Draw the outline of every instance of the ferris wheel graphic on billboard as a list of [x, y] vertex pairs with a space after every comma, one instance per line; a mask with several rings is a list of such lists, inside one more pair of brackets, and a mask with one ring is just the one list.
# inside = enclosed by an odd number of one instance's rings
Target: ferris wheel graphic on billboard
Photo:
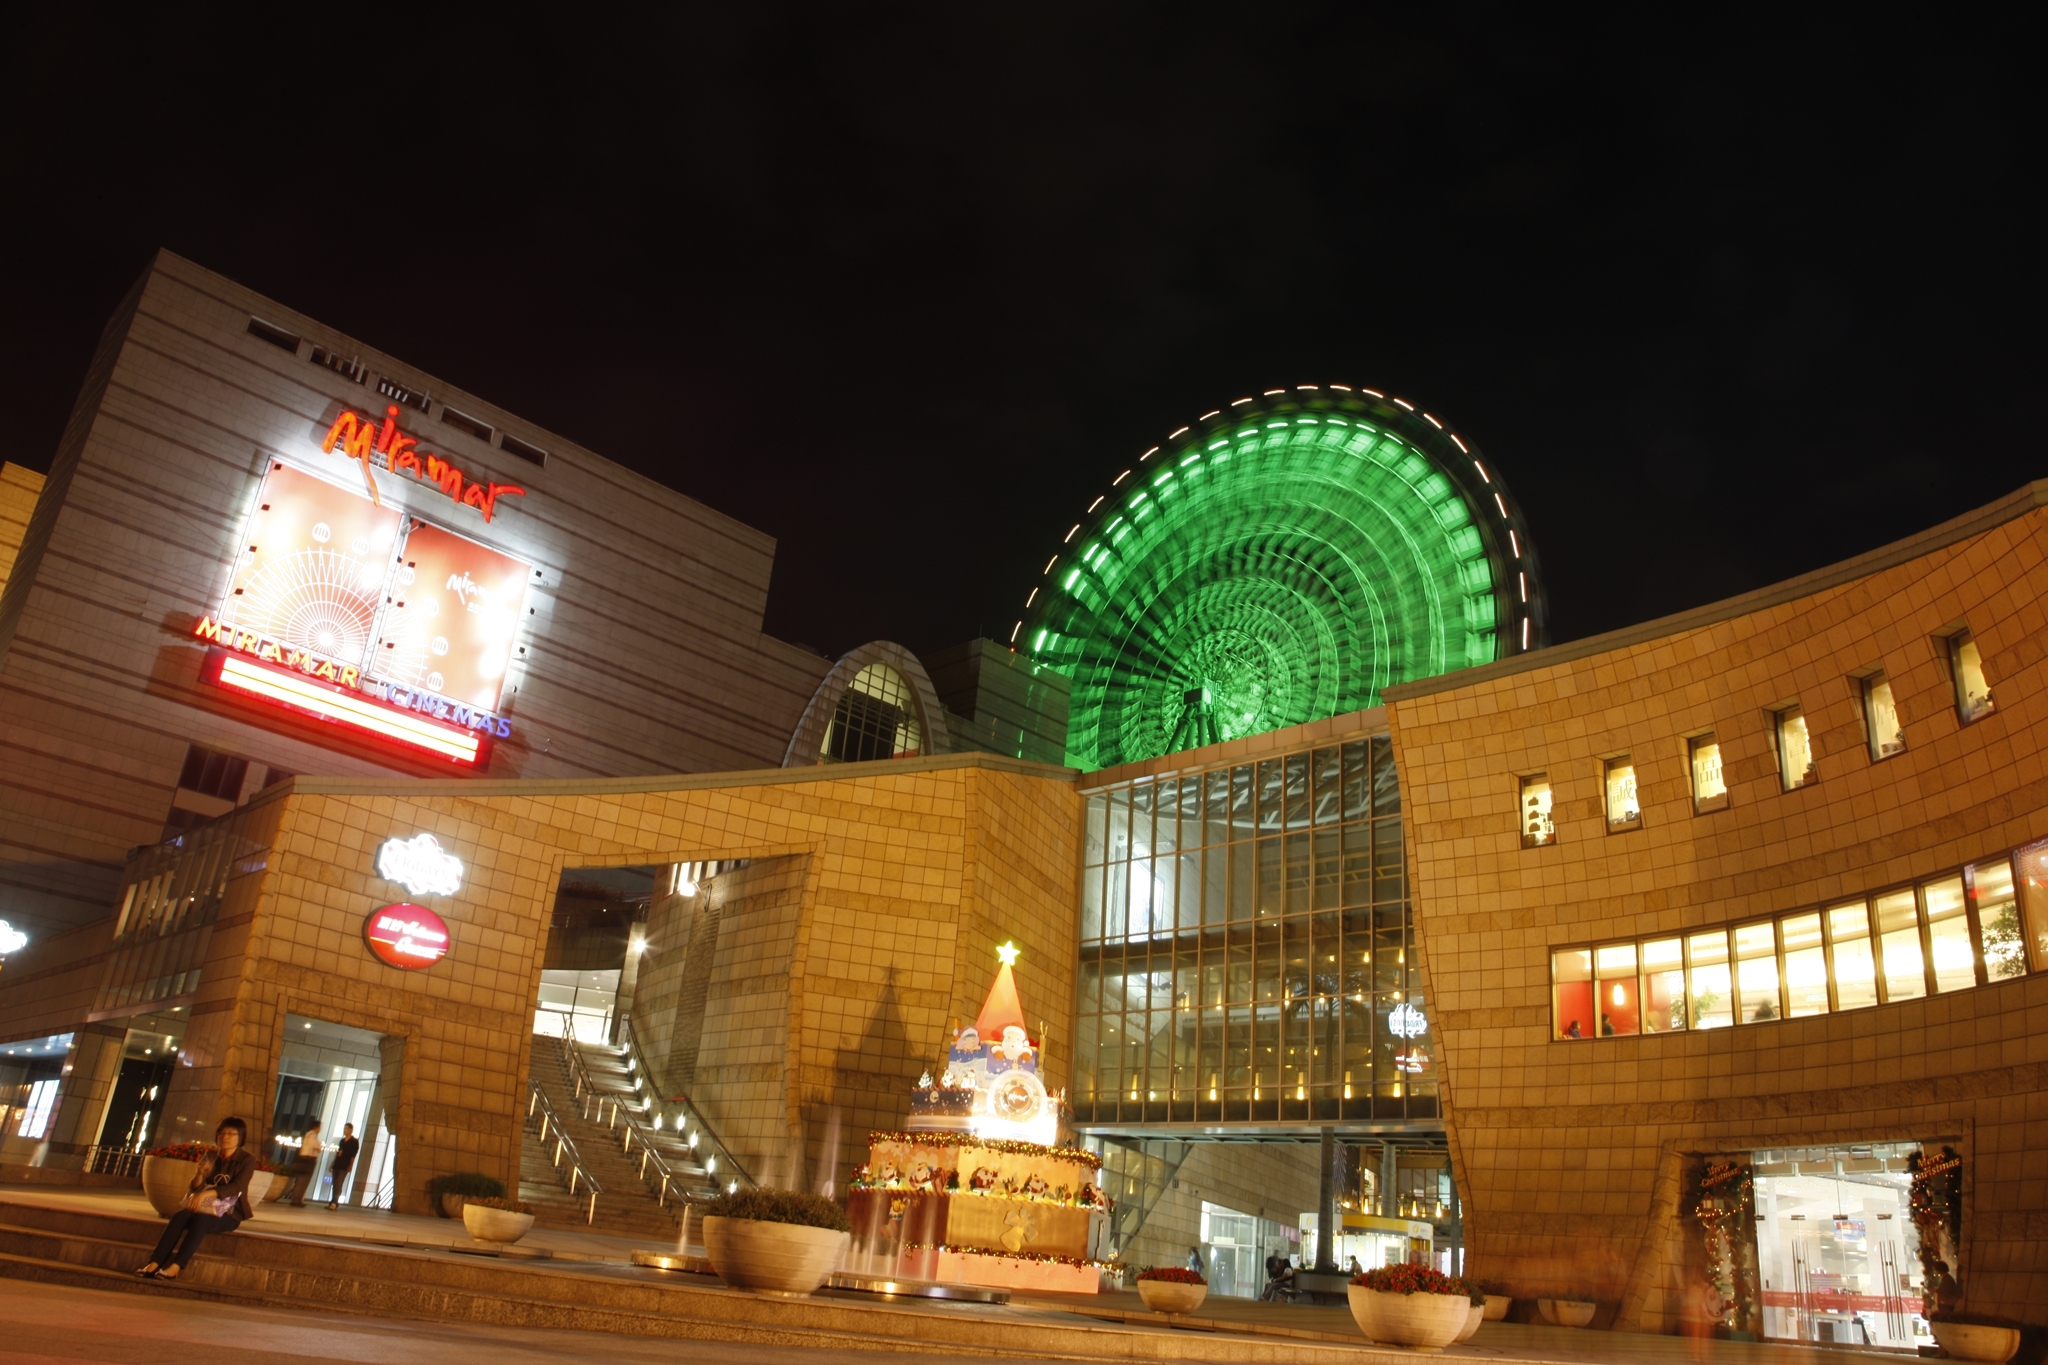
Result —
[[221, 614], [221, 620], [325, 657], [353, 662], [363, 658], [371, 641], [400, 524], [400, 513], [351, 496], [317, 478], [280, 463], [267, 478]]

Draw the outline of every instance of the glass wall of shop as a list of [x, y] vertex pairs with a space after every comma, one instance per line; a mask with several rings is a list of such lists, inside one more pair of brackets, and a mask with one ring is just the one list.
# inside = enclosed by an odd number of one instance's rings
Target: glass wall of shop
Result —
[[1435, 1118], [1438, 1110], [1430, 1031], [1407, 896], [1400, 798], [1389, 741], [1382, 737], [1285, 754], [1238, 765], [1163, 775], [1090, 795], [1085, 839], [1074, 1115], [1079, 1123]]
[[[396, 1100], [399, 1067], [383, 1034], [297, 1015], [287, 1014], [266, 1157], [284, 1170], [297, 1157], [308, 1130], [318, 1120], [321, 1152], [302, 1198], [307, 1202], [339, 1202], [390, 1207], [388, 1187], [393, 1177], [395, 1142], [386, 1121], [386, 1105]], [[350, 1124], [359, 1143], [358, 1158], [338, 1189], [333, 1188], [331, 1169], [334, 1153]]]
[[38, 1153], [46, 1150], [50, 1125], [55, 1113], [65, 1062], [73, 1041], [71, 1033], [9, 1042], [0, 1048], [0, 1162], [23, 1165], [41, 1164]]
[[1912, 1157], [1920, 1150], [1916, 1143], [1754, 1152], [1752, 1159], [1759, 1289], [1765, 1337], [1816, 1344], [1867, 1346], [1908, 1351], [1935, 1345], [1922, 1311], [1925, 1288], [1919, 1236], [1911, 1211]]
[[1907, 885], [1776, 916], [1663, 937], [1555, 949], [1552, 953], [1554, 1039], [1573, 1040], [1716, 1028], [1845, 1011], [1960, 991], [2048, 969], [2048, 840]]
[[1204, 1201], [1201, 1214], [1201, 1255], [1212, 1295], [1257, 1299], [1266, 1286], [1265, 1260], [1269, 1255], [1298, 1262], [1302, 1247], [1298, 1229]]

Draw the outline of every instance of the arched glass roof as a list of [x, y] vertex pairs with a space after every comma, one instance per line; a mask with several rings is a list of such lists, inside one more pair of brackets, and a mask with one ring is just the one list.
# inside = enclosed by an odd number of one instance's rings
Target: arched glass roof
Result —
[[1046, 564], [1011, 643], [1064, 673], [1073, 684], [1067, 762], [1092, 770], [1375, 706], [1386, 686], [1480, 664], [1544, 643], [1544, 613], [1535, 557], [1518, 510], [1485, 457], [1437, 418], [1372, 390], [1303, 385], [1239, 401], [1182, 428], [1115, 478]]

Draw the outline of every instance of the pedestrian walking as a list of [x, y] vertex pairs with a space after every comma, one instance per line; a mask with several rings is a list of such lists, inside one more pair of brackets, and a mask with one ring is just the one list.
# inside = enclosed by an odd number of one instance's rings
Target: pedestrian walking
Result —
[[254, 1214], [247, 1198], [247, 1187], [259, 1164], [255, 1153], [247, 1147], [247, 1125], [241, 1118], [231, 1116], [221, 1121], [214, 1138], [218, 1151], [203, 1162], [189, 1189], [186, 1205], [171, 1216], [148, 1262], [134, 1273], [145, 1278], [177, 1279], [210, 1233], [231, 1232]]
[[330, 1167], [330, 1212], [336, 1208], [345, 1183], [353, 1168], [360, 1145], [354, 1134], [354, 1125], [345, 1123], [342, 1138], [337, 1145]]
[[315, 1118], [302, 1135], [298, 1152], [288, 1168], [289, 1182], [280, 1199], [303, 1209], [306, 1188], [317, 1180], [317, 1170], [322, 1147], [320, 1136], [321, 1122]]

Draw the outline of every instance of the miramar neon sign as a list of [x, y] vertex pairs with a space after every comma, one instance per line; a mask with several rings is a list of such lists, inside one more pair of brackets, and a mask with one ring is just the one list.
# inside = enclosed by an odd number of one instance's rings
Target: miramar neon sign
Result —
[[381, 506], [374, 470], [374, 456], [382, 455], [390, 472], [408, 474], [419, 481], [433, 485], [460, 504], [479, 510], [487, 523], [492, 520], [497, 498], [504, 494], [525, 495], [523, 487], [487, 481], [469, 480], [465, 472], [439, 455], [417, 449], [418, 439], [404, 434], [398, 426], [398, 407], [392, 404], [381, 424], [352, 410], [344, 410], [329, 429], [320, 447], [324, 453], [333, 453], [339, 446], [347, 457], [360, 463], [371, 502]]

